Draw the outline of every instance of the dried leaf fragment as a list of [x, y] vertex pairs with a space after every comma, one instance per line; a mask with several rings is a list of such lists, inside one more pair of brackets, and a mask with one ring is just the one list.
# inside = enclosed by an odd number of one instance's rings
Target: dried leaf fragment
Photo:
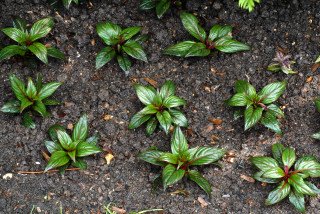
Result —
[[188, 196], [189, 194], [189, 192], [185, 190], [179, 189], [175, 191], [170, 193], [172, 195], [181, 195]]
[[251, 183], [254, 183], [255, 181], [255, 179], [249, 176], [245, 175], [241, 174], [243, 175], [240, 175], [241, 178]]
[[198, 197], [198, 201], [200, 204], [202, 208], [204, 208], [208, 206], [208, 204], [202, 197]]
[[107, 161], [107, 165], [108, 165], [112, 162], [111, 161], [114, 157], [112, 153], [108, 153], [105, 157], [106, 161]]
[[211, 118], [209, 119], [207, 120], [215, 125], [221, 125], [223, 121], [219, 118]]
[[112, 119], [114, 117], [112, 115], [106, 114], [105, 114], [103, 118], [105, 121], [108, 121]]
[[151, 85], [156, 88], [157, 88], [158, 84], [155, 80], [151, 79], [146, 77], [147, 78], [142, 78], [146, 81]]
[[126, 209], [125, 211], [124, 209], [113, 206], [112, 207], [111, 209], [113, 209], [111, 210], [117, 213], [118, 214], [125, 214], [126, 213]]

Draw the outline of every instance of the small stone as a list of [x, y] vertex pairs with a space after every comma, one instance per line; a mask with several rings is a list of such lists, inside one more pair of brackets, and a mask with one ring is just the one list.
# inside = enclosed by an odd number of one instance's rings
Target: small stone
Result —
[[3, 179], [6, 180], [10, 180], [13, 176], [13, 174], [12, 173], [8, 173], [4, 175], [3, 174]]

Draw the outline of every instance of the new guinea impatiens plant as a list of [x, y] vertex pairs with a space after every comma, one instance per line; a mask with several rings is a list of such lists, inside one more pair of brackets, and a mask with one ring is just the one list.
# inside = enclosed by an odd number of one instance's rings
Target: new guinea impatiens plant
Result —
[[7, 59], [15, 55], [19, 55], [24, 56], [28, 53], [32, 53], [40, 60], [46, 64], [48, 63], [48, 56], [60, 59], [64, 59], [64, 54], [57, 49], [49, 45], [45, 45], [38, 41], [40, 39], [44, 37], [52, 30], [54, 23], [52, 18], [45, 18], [40, 20], [33, 24], [29, 31], [26, 23], [23, 19], [18, 19], [14, 20], [12, 28], [6, 28], [2, 29], [2, 32], [12, 39], [18, 43], [17, 45], [10, 45], [3, 48], [0, 52], [0, 60]]
[[64, 173], [65, 169], [70, 165], [77, 167], [81, 169], [86, 169], [88, 164], [84, 161], [84, 157], [101, 152], [103, 151], [97, 145], [99, 139], [97, 135], [88, 138], [88, 118], [86, 114], [85, 114], [80, 117], [78, 122], [76, 123], [72, 132], [71, 138], [65, 129], [65, 128], [59, 125], [54, 125], [49, 128], [50, 141], [45, 141], [44, 143], [51, 156], [49, 160], [45, 169], [45, 172], [51, 169], [55, 168], [59, 168], [60, 173]]
[[107, 46], [98, 53], [96, 57], [96, 69], [99, 69], [111, 60], [116, 57], [119, 65], [127, 75], [131, 67], [131, 62], [129, 56], [142, 61], [147, 62], [147, 58], [145, 53], [141, 45], [147, 38], [145, 35], [136, 36], [141, 31], [141, 27], [130, 27], [123, 29], [119, 26], [110, 22], [106, 22], [104, 23], [99, 23], [96, 28], [98, 34], [102, 39]]
[[180, 14], [180, 15], [184, 28], [194, 37], [199, 41], [184, 41], [170, 47], [164, 50], [164, 54], [182, 57], [204, 56], [208, 56], [213, 50], [217, 50], [226, 53], [233, 53], [241, 51], [245, 51], [250, 49], [249, 45], [244, 44], [233, 39], [231, 34], [232, 30], [232, 26], [226, 26], [214, 25], [211, 29], [208, 35], [205, 31], [199, 24], [198, 19], [193, 15], [189, 13], [184, 12]]
[[282, 52], [278, 50], [276, 52], [276, 57], [273, 59], [274, 63], [272, 63], [268, 66], [267, 70], [269, 71], [276, 72], [281, 71], [285, 73], [286, 74], [295, 74], [298, 72], [293, 71], [291, 67], [296, 62], [290, 60], [291, 56], [292, 55], [286, 55]]
[[141, 0], [140, 3], [140, 9], [145, 10], [156, 9], [156, 13], [158, 18], [160, 19], [169, 9], [171, 5], [181, 6], [183, 1], [184, 0], [178, 1], [180, 0]]
[[0, 111], [5, 113], [18, 114], [22, 114], [22, 124], [27, 127], [33, 129], [35, 128], [35, 124], [32, 118], [32, 112], [37, 112], [40, 116], [45, 117], [49, 115], [47, 111], [47, 106], [58, 105], [61, 103], [56, 100], [49, 98], [57, 89], [62, 83], [58, 82], [52, 82], [44, 84], [42, 83], [42, 79], [40, 75], [38, 75], [35, 84], [31, 78], [28, 78], [27, 86], [19, 79], [13, 74], [9, 76], [11, 87], [17, 99], [13, 99], [4, 104]]
[[189, 149], [187, 141], [184, 135], [179, 127], [176, 127], [172, 137], [171, 144], [171, 153], [159, 151], [154, 148], [146, 151], [139, 154], [139, 158], [149, 163], [160, 166], [164, 167], [162, 174], [162, 179], [164, 190], [169, 186], [174, 184], [179, 181], [184, 177], [186, 177], [198, 184], [209, 196], [212, 190], [210, 184], [197, 170], [191, 169], [194, 166], [199, 166], [211, 164], [217, 164], [216, 162], [222, 158], [225, 154], [225, 150], [217, 148], [209, 147], [197, 147]]
[[254, 9], [256, 3], [260, 3], [262, 1], [260, 0], [239, 0], [239, 6], [244, 9], [249, 10], [247, 11], [252, 12]]
[[251, 84], [246, 81], [242, 80], [238, 80], [235, 85], [236, 94], [226, 101], [227, 106], [240, 107], [245, 107], [244, 109], [240, 109], [235, 112], [235, 118], [237, 118], [244, 115], [245, 125], [244, 129], [245, 131], [257, 124], [259, 122], [266, 127], [270, 129], [278, 134], [282, 134], [280, 127], [278, 119], [284, 117], [283, 111], [275, 104], [272, 104], [284, 93], [286, 86], [286, 82], [276, 82], [266, 85], [261, 91], [257, 93], [255, 89]]
[[168, 134], [171, 125], [173, 124], [177, 126], [186, 127], [189, 125], [185, 116], [178, 108], [180, 106], [184, 106], [187, 102], [183, 99], [175, 96], [175, 84], [171, 81], [166, 81], [159, 91], [151, 86], [143, 86], [139, 84], [134, 85], [137, 95], [139, 99], [145, 106], [144, 108], [133, 116], [129, 124], [129, 129], [134, 129], [140, 126], [144, 123], [147, 123], [146, 131], [147, 135], [151, 135], [155, 130], [159, 123], [161, 128]]
[[296, 161], [296, 155], [294, 149], [290, 148], [285, 148], [281, 143], [275, 143], [272, 147], [273, 158], [269, 157], [252, 157], [251, 161], [260, 171], [254, 174], [254, 178], [259, 181], [266, 183], [277, 183], [278, 185], [268, 196], [265, 202], [266, 205], [272, 205], [278, 203], [289, 195], [289, 200], [295, 207], [299, 211], [305, 213], [305, 195], [314, 196], [320, 194], [320, 190], [315, 185], [305, 180], [310, 177], [315, 178], [320, 177], [320, 164], [314, 156], [304, 156]]

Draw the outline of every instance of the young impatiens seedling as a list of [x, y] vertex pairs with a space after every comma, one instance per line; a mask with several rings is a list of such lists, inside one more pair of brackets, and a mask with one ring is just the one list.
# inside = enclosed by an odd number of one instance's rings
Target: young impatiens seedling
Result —
[[49, 98], [57, 89], [62, 83], [57, 82], [53, 82], [45, 84], [42, 83], [42, 79], [39, 75], [35, 83], [34, 83], [31, 78], [28, 78], [27, 86], [19, 79], [13, 74], [9, 76], [11, 87], [16, 97], [16, 98], [4, 104], [0, 111], [6, 113], [10, 113], [17, 114], [22, 113], [22, 124], [27, 127], [33, 129], [35, 128], [35, 124], [32, 118], [32, 111], [37, 113], [44, 117], [50, 115], [47, 111], [47, 106], [56, 105], [60, 104], [60, 102]]
[[182, 5], [182, 1], [176, 0], [141, 0], [140, 3], [140, 9], [145, 10], [156, 9], [156, 13], [158, 18], [160, 19], [169, 9], [171, 5], [180, 6]]
[[98, 153], [103, 151], [96, 145], [98, 142], [98, 137], [97, 135], [87, 138], [88, 132], [88, 120], [87, 115], [83, 115], [75, 125], [72, 134], [71, 138], [63, 126], [58, 125], [54, 125], [49, 128], [49, 134], [52, 141], [44, 141], [45, 145], [51, 156], [49, 160], [45, 169], [45, 172], [51, 169], [55, 168], [59, 168], [60, 173], [64, 173], [65, 169], [71, 164], [72, 166], [77, 167], [81, 169], [86, 169], [87, 165], [83, 157]]
[[244, 9], [249, 10], [247, 11], [252, 12], [254, 10], [255, 4], [255, 3], [259, 3], [262, 1], [260, 0], [239, 0], [239, 6]]
[[140, 31], [142, 27], [130, 27], [123, 29], [119, 26], [110, 22], [106, 22], [104, 23], [99, 23], [96, 29], [98, 34], [102, 39], [107, 46], [98, 53], [96, 57], [96, 69], [100, 68], [110, 61], [112, 59], [116, 57], [118, 63], [121, 68], [127, 75], [131, 67], [131, 62], [129, 56], [142, 61], [147, 62], [147, 58], [145, 53], [141, 45], [147, 38], [145, 35], [136, 36]]
[[298, 72], [293, 71], [291, 67], [296, 62], [290, 60], [291, 56], [289, 55], [284, 55], [284, 53], [280, 51], [277, 51], [276, 53], [276, 57], [272, 60], [276, 62], [275, 63], [271, 63], [268, 67], [267, 70], [274, 72], [282, 71], [283, 72], [286, 74], [295, 74]]
[[200, 42], [190, 41], [184, 41], [165, 49], [164, 53], [170, 55], [182, 57], [203, 56], [208, 56], [212, 50], [217, 50], [226, 53], [232, 53], [249, 50], [251, 48], [247, 45], [232, 39], [231, 33], [232, 31], [232, 26], [226, 26], [214, 25], [211, 29], [208, 36], [204, 29], [199, 25], [198, 20], [194, 15], [184, 12], [180, 16], [184, 27], [188, 32]]
[[266, 127], [279, 134], [282, 134], [279, 124], [278, 118], [284, 117], [284, 113], [277, 105], [273, 104], [284, 92], [286, 87], [286, 82], [278, 82], [272, 83], [264, 87], [261, 91], [257, 93], [254, 87], [246, 81], [242, 80], [238, 80], [235, 85], [236, 94], [226, 101], [226, 105], [237, 107], [245, 107], [245, 110], [239, 110], [235, 112], [235, 117], [236, 119], [244, 114], [245, 124], [244, 130], [246, 130], [252, 127], [259, 122]]
[[10, 45], [3, 48], [0, 52], [0, 60], [7, 59], [15, 55], [19, 55], [24, 56], [28, 53], [32, 53], [40, 60], [46, 64], [48, 63], [48, 56], [60, 59], [64, 59], [64, 54], [60, 51], [58, 49], [54, 48], [49, 45], [45, 45], [37, 41], [41, 38], [45, 37], [51, 30], [54, 24], [53, 19], [51, 18], [46, 18], [40, 20], [33, 24], [30, 30], [28, 30], [27, 26], [25, 21], [21, 19], [16, 19], [13, 23], [13, 28], [6, 28], [2, 29], [2, 32], [12, 39], [18, 43], [18, 45]]
[[[315, 99], [315, 103], [317, 111], [320, 112], [320, 98], [316, 98], [318, 99]], [[313, 133], [312, 138], [319, 140], [320, 140], [320, 132], [318, 132], [314, 134]]]
[[129, 129], [134, 129], [140, 126], [147, 121], [146, 131], [147, 135], [151, 135], [155, 130], [159, 122], [161, 128], [162, 128], [167, 135], [172, 124], [183, 127], [187, 127], [188, 123], [186, 118], [182, 112], [176, 107], [183, 106], [187, 103], [185, 100], [175, 96], [175, 84], [171, 81], [166, 81], [160, 90], [156, 90], [156, 89], [150, 86], [143, 86], [137, 83], [134, 87], [136, 91], [137, 95], [139, 99], [145, 106], [142, 110], [135, 114], [132, 118], [129, 125]]
[[171, 144], [171, 153], [158, 151], [159, 150], [154, 149], [143, 152], [139, 156], [139, 158], [149, 163], [160, 166], [164, 167], [162, 174], [162, 179], [163, 185], [165, 189], [169, 186], [181, 180], [185, 176], [196, 183], [209, 195], [212, 191], [210, 183], [197, 171], [189, 168], [193, 166], [198, 166], [210, 164], [213, 164], [224, 156], [225, 150], [217, 148], [209, 147], [197, 147], [190, 149], [188, 147], [187, 141], [180, 128], [178, 126], [174, 132], [172, 137]]
[[272, 205], [278, 203], [289, 195], [289, 200], [299, 212], [305, 212], [305, 202], [304, 195], [316, 196], [320, 191], [315, 185], [305, 179], [309, 177], [313, 178], [320, 177], [320, 163], [312, 156], [304, 156], [296, 161], [296, 155], [294, 149], [290, 148], [286, 148], [281, 144], [277, 143], [272, 146], [272, 150], [273, 158], [269, 157], [252, 157], [251, 161], [260, 171], [254, 174], [254, 178], [259, 181], [266, 183], [280, 183], [277, 188], [276, 188], [271, 192], [266, 200], [266, 205]]

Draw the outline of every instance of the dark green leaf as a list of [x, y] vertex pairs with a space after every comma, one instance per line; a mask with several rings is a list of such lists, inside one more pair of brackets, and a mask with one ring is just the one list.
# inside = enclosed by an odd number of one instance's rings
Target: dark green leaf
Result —
[[289, 200], [295, 207], [298, 211], [304, 213], [305, 211], [305, 204], [304, 195], [299, 193], [295, 191], [291, 191], [289, 196]]
[[167, 80], [163, 85], [161, 88], [159, 93], [163, 100], [164, 99], [172, 95], [174, 95], [176, 87], [175, 86], [174, 82], [170, 80]]
[[155, 165], [161, 166], [165, 166], [167, 164], [159, 161], [159, 157], [163, 154], [163, 152], [155, 150], [148, 150], [150, 151], [146, 151], [139, 154], [139, 158], [142, 160]]
[[143, 86], [139, 84], [135, 84], [134, 87], [134, 88], [139, 99], [143, 104], [147, 105], [152, 104], [152, 103], [154, 99], [155, 95], [154, 91], [147, 87]]
[[13, 74], [12, 73], [9, 77], [10, 82], [11, 86], [12, 89], [18, 100], [23, 101], [26, 99], [27, 99], [26, 90], [25, 84]]
[[147, 62], [147, 58], [145, 53], [141, 45], [137, 42], [133, 40], [128, 40], [122, 47], [122, 48], [127, 54], [136, 59], [141, 60], [145, 62]]
[[168, 153], [164, 153], [157, 159], [160, 161], [169, 163], [174, 164], [178, 164], [178, 160], [179, 156], [176, 154]]
[[186, 56], [193, 45], [197, 43], [193, 41], [183, 41], [185, 42], [181, 42], [169, 47], [164, 50], [164, 54], [169, 55], [177, 56], [180, 57], [184, 57]]
[[251, 84], [244, 80], [237, 80], [235, 84], [235, 88], [237, 93], [244, 93], [246, 96], [251, 97], [255, 96], [256, 95], [256, 91], [254, 87]]
[[250, 160], [252, 164], [253, 164], [258, 168], [263, 171], [263, 172], [267, 170], [275, 167], [279, 167], [277, 161], [275, 159], [268, 157], [252, 157]]
[[117, 55], [117, 60], [120, 67], [125, 73], [127, 75], [128, 75], [129, 71], [131, 67], [131, 62], [129, 58], [128, 59], [127, 55]]
[[288, 182], [298, 193], [302, 194], [311, 195], [309, 196], [314, 196], [317, 194], [304, 182], [303, 178], [296, 174], [289, 176]]
[[68, 153], [69, 158], [70, 157], [73, 162], [77, 161], [76, 160], [76, 156], [75, 158], [76, 152], [76, 150], [74, 150], [69, 152]]
[[140, 111], [138, 113], [142, 115], [153, 114], [157, 113], [158, 111], [158, 110], [154, 105], [150, 104], [149, 104]]
[[271, 64], [267, 67], [267, 69], [268, 71], [275, 72], [281, 71], [281, 65], [280, 67], [279, 63], [273, 63]]
[[87, 156], [101, 152], [103, 151], [98, 147], [96, 145], [85, 142], [80, 142], [77, 146], [76, 150], [77, 150], [76, 156], [78, 157], [82, 157]]
[[56, 133], [57, 133], [57, 137], [60, 143], [63, 148], [69, 151], [70, 150], [71, 150], [75, 149], [75, 145], [73, 143], [71, 138], [70, 137], [65, 131], [61, 130], [57, 130]]
[[206, 40], [206, 33], [204, 29], [199, 25], [199, 22], [197, 18], [193, 15], [189, 13], [183, 12], [180, 15], [181, 20], [185, 29], [194, 37], [199, 40], [203, 42]]
[[74, 0], [61, 0], [63, 1], [63, 5], [64, 5], [66, 9], [70, 9], [69, 8], [71, 4]]
[[147, 115], [136, 113], [138, 114], [136, 114], [131, 118], [128, 128], [130, 129], [134, 129], [140, 126], [144, 123], [150, 119], [151, 115]]
[[171, 141], [171, 150], [173, 154], [182, 154], [184, 152], [188, 150], [188, 145], [187, 140], [184, 135], [180, 128], [181, 127], [176, 127], [173, 134]]
[[37, 96], [38, 98], [38, 100], [42, 100], [52, 95], [62, 83], [58, 82], [52, 82], [50, 83], [44, 84], [41, 90], [40, 91]]
[[98, 69], [105, 65], [107, 63], [112, 59], [114, 58], [116, 54], [115, 50], [110, 47], [106, 47], [104, 48], [97, 54], [96, 59], [96, 69]]
[[165, 189], [170, 185], [174, 184], [175, 183], [182, 179], [185, 173], [185, 170], [179, 169], [177, 170], [173, 165], [169, 164], [163, 169], [162, 175], [163, 185]]
[[46, 109], [46, 107], [42, 102], [41, 100], [37, 100], [32, 107], [35, 111], [39, 113], [42, 117], [45, 117], [49, 115], [49, 114]]
[[0, 61], [4, 59], [7, 59], [13, 56], [18, 54], [19, 55], [24, 56], [26, 51], [26, 50], [20, 46], [16, 45], [11, 45], [7, 46], [0, 51]]
[[233, 53], [237, 52], [250, 50], [250, 47], [247, 45], [242, 43], [235, 40], [230, 39], [230, 38], [225, 37], [220, 39], [215, 42], [215, 48], [220, 51], [226, 53]]
[[30, 99], [25, 99], [21, 101], [20, 108], [20, 112], [22, 112], [27, 108], [33, 104], [34, 103], [28, 100]]
[[35, 98], [36, 94], [37, 94], [37, 90], [36, 87], [31, 78], [28, 78], [28, 82], [27, 86], [26, 93], [29, 98]]
[[27, 26], [27, 24], [25, 20], [20, 18], [16, 18], [13, 22], [13, 27], [18, 29], [24, 32], [26, 32]]
[[317, 111], [320, 112], [320, 98], [316, 98], [318, 99], [315, 99], [315, 103]]
[[159, 0], [156, 5], [156, 10], [157, 16], [159, 19], [162, 18], [162, 17], [170, 7], [171, 1], [172, 0]]
[[140, 4], [140, 9], [144, 10], [148, 10], [153, 8], [156, 7], [156, 1], [154, 0], [142, 0]]
[[260, 122], [266, 127], [270, 129], [278, 134], [282, 134], [281, 128], [280, 127], [279, 122], [276, 117], [271, 111], [266, 111], [268, 112], [265, 112], [261, 118]]
[[127, 40], [131, 38], [136, 35], [136, 34], [140, 32], [141, 28], [142, 27], [129, 27], [127, 28], [123, 30], [122, 30], [121, 34], [124, 40]]
[[44, 143], [46, 147], [50, 154], [51, 154], [57, 151], [62, 151], [63, 149], [58, 143], [51, 141], [45, 141]]
[[245, 119], [245, 130], [247, 130], [252, 127], [256, 124], [258, 123], [261, 118], [263, 110], [263, 108], [259, 107], [255, 108], [255, 110], [253, 106], [249, 106], [245, 111], [244, 115]]
[[140, 44], [141, 44], [150, 38], [149, 37], [148, 35], [139, 35], [135, 37], [134, 38], [133, 40], [139, 43]]
[[21, 31], [20, 29], [14, 28], [6, 28], [2, 29], [2, 32], [12, 39], [13, 40], [21, 44], [23, 44], [24, 43], [26, 39], [26, 35], [25, 32]]
[[262, 176], [262, 177], [267, 178], [272, 178], [276, 179], [277, 178], [281, 178], [285, 176], [285, 174], [283, 170], [279, 167], [273, 167], [275, 168], [271, 168], [265, 171], [264, 172]]
[[282, 161], [284, 166], [288, 166], [288, 168], [292, 168], [291, 167], [294, 163], [296, 159], [296, 157], [294, 149], [290, 148], [287, 148], [283, 151], [282, 156]]
[[184, 105], [186, 105], [186, 101], [185, 100], [178, 97], [174, 95], [172, 95], [164, 99], [163, 104], [164, 106], [168, 108], [172, 108]]
[[277, 100], [283, 93], [286, 87], [286, 82], [277, 82], [269, 84], [262, 89], [258, 94], [264, 104], [269, 104]]
[[280, 179], [266, 178], [262, 176], [264, 173], [264, 171], [260, 171], [260, 172], [255, 173], [253, 176], [254, 179], [260, 181], [260, 182], [269, 183], [278, 183], [282, 180]]
[[208, 56], [210, 53], [211, 52], [210, 49], [207, 49], [206, 45], [202, 43], [196, 43], [192, 45], [192, 46], [187, 52], [185, 56], [186, 57], [190, 57], [197, 56], [201, 57], [204, 56]]
[[268, 196], [268, 197], [265, 202], [266, 205], [271, 205], [279, 202], [289, 195], [290, 191], [290, 186], [289, 184], [282, 181], [278, 187], [271, 192], [270, 193]]
[[55, 48], [51, 47], [47, 48], [47, 55], [55, 58], [63, 60], [65, 57], [65, 55], [59, 50]]
[[189, 172], [188, 170], [188, 175], [190, 179], [191, 180], [198, 184], [209, 196], [212, 191], [210, 183], [197, 171], [195, 170], [190, 170]]
[[65, 174], [65, 170], [69, 167], [70, 163], [68, 161], [68, 163], [62, 166], [58, 167], [59, 171], [60, 174], [63, 175]]
[[47, 35], [51, 30], [54, 24], [53, 19], [51, 18], [44, 18], [46, 19], [42, 19], [33, 24], [33, 25], [30, 30], [30, 40], [33, 41], [34, 41]]
[[170, 127], [172, 122], [172, 119], [168, 111], [164, 111], [161, 113], [162, 112], [157, 112], [156, 116], [161, 126], [167, 135], [169, 132]]
[[54, 125], [53, 125], [49, 128], [48, 132], [50, 137], [52, 141], [57, 142], [58, 142], [57, 132], [58, 130], [66, 132], [64, 131], [66, 131], [64, 127], [60, 125], [56, 124]]
[[277, 160], [277, 162], [278, 162], [281, 167], [283, 163], [282, 162], [282, 154], [285, 149], [285, 148], [282, 144], [278, 143], [274, 144], [272, 146], [272, 153], [275, 160]]
[[190, 159], [191, 164], [189, 165], [201, 165], [210, 164], [217, 161], [222, 158], [226, 151], [223, 149], [214, 148], [210, 147], [199, 147], [194, 154], [190, 157], [191, 161]]
[[188, 122], [187, 119], [183, 113], [177, 110], [173, 109], [169, 109], [169, 112], [171, 116], [173, 124], [174, 124], [181, 127], [186, 127], [188, 126]]
[[95, 146], [98, 142], [100, 138], [100, 136], [98, 132], [96, 130], [94, 134], [94, 135], [86, 139], [86, 142], [91, 144], [95, 144]]
[[40, 91], [43, 85], [42, 80], [42, 75], [41, 74], [37, 74], [36, 79], [36, 84], [35, 82], [36, 88], [37, 89], [35, 90]]
[[274, 104], [271, 104], [267, 106], [268, 111], [275, 115], [276, 117], [280, 117], [280, 118], [284, 117], [284, 113], [283, 112], [278, 106]]
[[72, 135], [72, 140], [75, 141], [82, 141], [86, 140], [88, 132], [88, 118], [86, 114], [83, 114], [80, 118], [78, 122], [75, 124]]
[[22, 117], [22, 125], [28, 128], [34, 129], [36, 126], [32, 118], [31, 117], [30, 112], [27, 112], [23, 114]]
[[118, 42], [118, 38], [122, 30], [120, 26], [117, 25], [110, 22], [105, 22], [107, 23], [98, 23], [96, 29], [98, 34], [103, 40], [107, 45], [114, 45]]
[[45, 172], [49, 171], [48, 170], [62, 166], [68, 163], [70, 159], [65, 151], [57, 151], [52, 154], [48, 163], [45, 169]]
[[47, 48], [42, 44], [38, 42], [33, 43], [32, 45], [28, 46], [28, 48], [32, 53], [36, 55], [36, 57], [46, 64], [48, 63], [47, 54]]
[[158, 122], [156, 118], [157, 117], [151, 117], [153, 118], [149, 119], [148, 124], [147, 122], [146, 132], [148, 136], [152, 135], [156, 128], [158, 124]]
[[211, 28], [208, 39], [211, 41], [213, 41], [217, 39], [219, 39], [226, 36], [232, 32], [232, 27], [230, 26], [225, 26], [215, 25]]
[[2, 112], [7, 113], [20, 113], [20, 101], [16, 100], [11, 100], [13, 101], [9, 101], [4, 104], [1, 109]]
[[81, 169], [82, 170], [88, 169], [87, 168], [87, 163], [82, 159], [84, 158], [77, 158], [75, 163], [74, 161], [72, 164], [72, 165]]
[[243, 93], [238, 93], [234, 95], [231, 98], [226, 101], [226, 104], [230, 106], [246, 106], [248, 102], [248, 100], [245, 94]]

